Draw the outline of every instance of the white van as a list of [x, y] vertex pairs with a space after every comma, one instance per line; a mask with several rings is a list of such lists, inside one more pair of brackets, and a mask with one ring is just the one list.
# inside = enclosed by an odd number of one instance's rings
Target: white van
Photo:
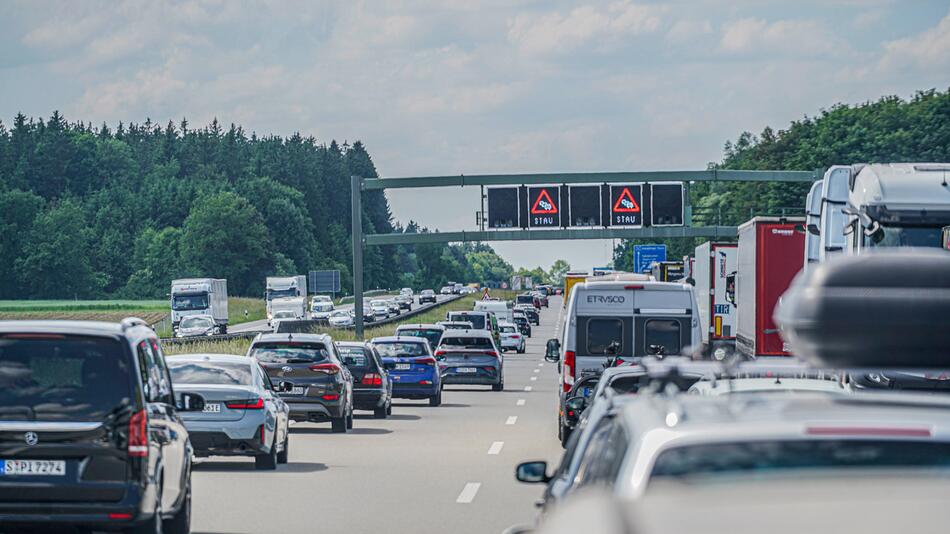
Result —
[[559, 351], [561, 363], [561, 396], [570, 390], [576, 379], [589, 375], [600, 375], [609, 359], [614, 358], [629, 361], [633, 358], [658, 354], [674, 355], [683, 353], [689, 347], [698, 347], [701, 342], [700, 316], [693, 286], [685, 283], [654, 281], [649, 275], [620, 273], [588, 279], [572, 288], [564, 322]]
[[480, 300], [474, 302], [473, 311], [493, 312], [498, 322], [504, 322], [513, 323], [514, 321], [512, 306], [512, 301], [490, 300]]

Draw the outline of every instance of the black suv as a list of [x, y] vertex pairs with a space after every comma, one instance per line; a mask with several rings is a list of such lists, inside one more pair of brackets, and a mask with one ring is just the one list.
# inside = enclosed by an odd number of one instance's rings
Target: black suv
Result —
[[190, 532], [192, 449], [187, 431], [177, 412], [203, 410], [203, 397], [188, 392], [176, 398], [156, 333], [140, 319], [127, 319], [119, 323], [72, 321], [0, 321], [0, 525], [70, 525], [130, 532]]
[[290, 406], [290, 419], [297, 421], [321, 422], [330, 421], [334, 433], [344, 433], [353, 427], [353, 376], [344, 364], [331, 337], [325, 334], [259, 334], [252, 343], [247, 355], [255, 357], [278, 387], [281, 397]]

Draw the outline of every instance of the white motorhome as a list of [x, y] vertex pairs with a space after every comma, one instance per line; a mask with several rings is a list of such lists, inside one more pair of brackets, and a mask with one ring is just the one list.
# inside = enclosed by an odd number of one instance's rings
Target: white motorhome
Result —
[[203, 315], [211, 317], [214, 321], [216, 333], [226, 333], [228, 322], [228, 306], [227, 283], [226, 279], [200, 278], [173, 280], [171, 284], [170, 300], [173, 331], [176, 333], [183, 318], [196, 315]]
[[305, 306], [307, 294], [307, 277], [302, 275], [286, 277], [266, 277], [265, 293], [266, 309], [268, 322], [273, 318], [272, 303], [274, 299], [291, 297], [301, 299], [301, 306]]
[[616, 358], [628, 361], [633, 358], [657, 354], [680, 354], [701, 343], [700, 315], [693, 286], [685, 283], [655, 281], [647, 274], [617, 273], [590, 278], [573, 286], [565, 316], [559, 351], [561, 363], [561, 392], [567, 392], [579, 377], [600, 374], [609, 360]]
[[491, 300], [479, 300], [474, 302], [473, 307], [473, 311], [493, 312], [498, 322], [506, 322], [513, 323], [514, 319], [511, 301]]
[[863, 164], [850, 166], [848, 203], [846, 208], [847, 220], [847, 241], [845, 249], [847, 254], [860, 254], [865, 248], [890, 247], [940, 247], [942, 243], [942, 229], [950, 224], [950, 163], [893, 163], [889, 164]]

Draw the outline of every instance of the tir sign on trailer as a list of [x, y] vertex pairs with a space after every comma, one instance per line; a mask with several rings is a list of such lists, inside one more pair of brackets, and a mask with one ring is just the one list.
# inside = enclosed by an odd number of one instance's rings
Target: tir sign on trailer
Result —
[[528, 187], [529, 228], [556, 228], [561, 226], [560, 213], [560, 188], [556, 186], [546, 186], [542, 187]]

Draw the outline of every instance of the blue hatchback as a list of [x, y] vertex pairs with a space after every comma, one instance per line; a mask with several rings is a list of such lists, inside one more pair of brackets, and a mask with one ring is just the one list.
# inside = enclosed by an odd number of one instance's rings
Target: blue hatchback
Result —
[[385, 367], [389, 372], [393, 385], [392, 394], [394, 398], [423, 399], [428, 397], [430, 406], [440, 406], [442, 399], [442, 385], [440, 369], [427, 340], [417, 337], [393, 336], [395, 337], [378, 337], [371, 340], [382, 359]]

